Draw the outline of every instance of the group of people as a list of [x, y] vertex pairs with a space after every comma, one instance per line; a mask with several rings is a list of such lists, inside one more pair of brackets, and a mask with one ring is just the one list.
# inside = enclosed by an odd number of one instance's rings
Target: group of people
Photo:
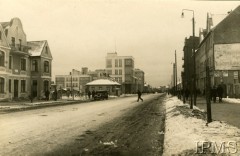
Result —
[[214, 86], [213, 87], [212, 89], [211, 87], [211, 93], [210, 91], [211, 95], [211, 98], [214, 103], [216, 102], [216, 97], [219, 97], [219, 103], [222, 102], [223, 93], [223, 89], [221, 85], [218, 85], [218, 87]]
[[[224, 91], [222, 85], [217, 85], [219, 86], [214, 85], [210, 90], [210, 96], [211, 100], [215, 103], [217, 99], [218, 96], [219, 102], [219, 103], [222, 102], [223, 95]], [[189, 89], [187, 87], [186, 89], [178, 90], [176, 94], [177, 94], [177, 95], [180, 100], [182, 96], [186, 96], [185, 97], [186, 102], [188, 100], [191, 93]], [[203, 94], [205, 94], [205, 90], [204, 89]], [[196, 92], [196, 95], [200, 93]]]
[[[50, 91], [47, 89], [45, 92], [45, 99], [47, 102], [50, 98]], [[52, 94], [52, 98], [56, 101], [57, 101], [57, 98], [58, 94], [56, 88]]]
[[93, 99], [96, 93], [94, 89], [91, 93], [90, 89], [88, 92], [88, 98], [91, 99], [91, 95]]

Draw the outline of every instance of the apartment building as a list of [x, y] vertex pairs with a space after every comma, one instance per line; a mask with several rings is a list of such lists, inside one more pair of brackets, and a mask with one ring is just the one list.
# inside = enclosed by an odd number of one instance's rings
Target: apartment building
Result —
[[200, 90], [204, 91], [206, 86], [206, 67], [209, 67], [209, 71], [211, 82], [211, 87], [221, 85], [224, 89], [224, 96], [235, 97], [240, 98], [240, 61], [239, 63], [240, 57], [240, 29], [239, 25], [240, 15], [239, 17], [240, 11], [240, 5], [237, 8], [227, 14], [221, 21], [217, 21], [216, 16], [212, 16], [209, 14], [207, 14], [207, 27], [200, 33], [200, 37], [202, 38], [201, 42], [196, 53], [196, 68], [197, 86]]
[[116, 52], [114, 53], [107, 53], [106, 60], [106, 71], [113, 80], [121, 84], [122, 86], [122, 93], [131, 93], [135, 92], [136, 88], [135, 90], [134, 73], [134, 58], [131, 56], [118, 56]]
[[0, 22], [0, 98], [3, 99], [24, 98], [28, 98], [30, 95], [37, 98], [41, 98], [44, 93], [44, 91], [50, 88], [52, 72], [52, 57], [50, 49], [47, 41], [27, 41], [27, 36], [24, 31], [23, 26], [19, 18], [14, 18], [9, 22]]

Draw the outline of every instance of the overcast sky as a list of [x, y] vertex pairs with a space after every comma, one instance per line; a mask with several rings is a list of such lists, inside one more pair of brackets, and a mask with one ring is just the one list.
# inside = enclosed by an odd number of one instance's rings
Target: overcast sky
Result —
[[53, 56], [53, 75], [69, 74], [72, 68], [81, 70], [82, 67], [87, 67], [92, 70], [105, 68], [105, 59], [107, 52], [115, 52], [115, 42], [118, 55], [125, 56], [133, 56], [135, 59], [135, 67], [141, 69], [145, 72], [145, 76], [146, 82], [153, 86], [166, 85], [170, 83], [172, 72], [172, 62], [174, 62], [174, 51], [177, 50], [178, 72], [179, 78], [182, 68], [182, 62], [184, 39], [192, 34], [192, 12], [185, 12], [185, 17], [181, 18], [182, 9], [194, 9], [196, 26], [195, 34], [198, 36], [199, 28], [205, 28], [207, 12], [220, 16], [237, 7], [240, 3], [237, 1], [198, 1], [140, 0], [0, 0], [0, 22], [5, 22], [9, 21], [14, 17], [20, 17], [28, 41], [43, 40], [48, 40], [51, 52]]

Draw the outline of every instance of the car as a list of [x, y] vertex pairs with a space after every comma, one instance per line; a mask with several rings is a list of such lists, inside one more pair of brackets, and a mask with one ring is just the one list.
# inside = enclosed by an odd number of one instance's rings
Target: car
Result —
[[102, 100], [106, 99], [107, 101], [108, 97], [108, 91], [103, 90], [101, 91], [96, 91], [95, 93], [94, 100]]

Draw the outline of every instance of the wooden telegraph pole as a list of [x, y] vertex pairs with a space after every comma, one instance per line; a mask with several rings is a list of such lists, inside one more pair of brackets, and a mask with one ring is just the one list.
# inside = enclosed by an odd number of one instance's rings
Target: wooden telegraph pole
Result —
[[213, 122], [212, 121], [211, 106], [211, 94], [210, 96], [211, 92], [210, 94], [211, 90], [211, 83], [210, 76], [209, 67], [207, 64], [206, 69], [206, 95], [207, 111], [207, 123]]

